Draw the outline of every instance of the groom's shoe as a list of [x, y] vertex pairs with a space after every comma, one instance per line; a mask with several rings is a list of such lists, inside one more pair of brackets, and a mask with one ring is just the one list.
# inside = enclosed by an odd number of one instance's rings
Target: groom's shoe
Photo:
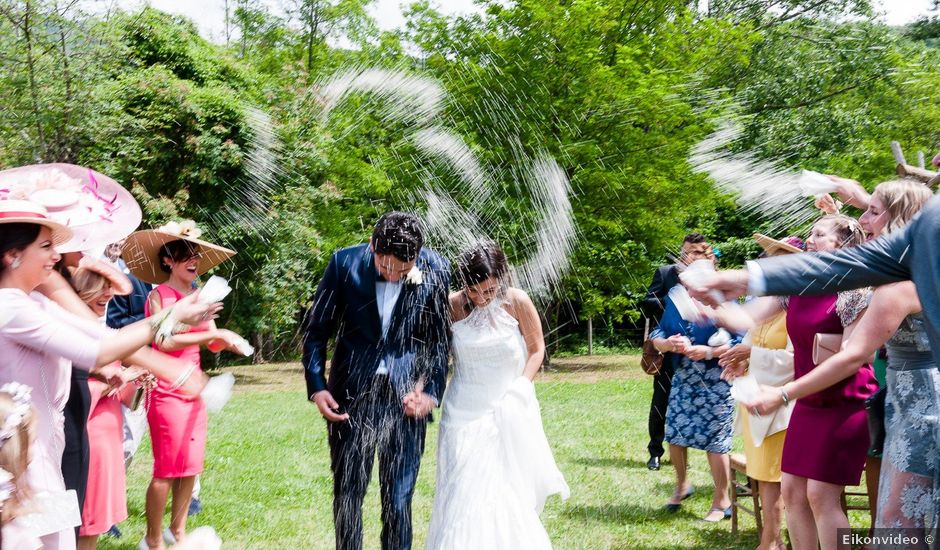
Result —
[[647, 463], [647, 468], [651, 471], [656, 471], [660, 470], [660, 457], [656, 456], [651, 456]]

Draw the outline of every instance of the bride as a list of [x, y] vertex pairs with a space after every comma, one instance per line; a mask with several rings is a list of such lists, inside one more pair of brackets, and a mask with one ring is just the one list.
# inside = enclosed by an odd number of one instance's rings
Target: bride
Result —
[[533, 304], [524, 291], [508, 286], [508, 268], [505, 254], [492, 242], [484, 242], [462, 255], [457, 263], [458, 277], [464, 288], [450, 297], [453, 336], [454, 374], [444, 396], [444, 406], [439, 435], [436, 491], [426, 548], [434, 550], [552, 548], [539, 516], [548, 495], [558, 493], [566, 499], [570, 491], [555, 463], [543, 430], [532, 381], [540, 368], [545, 349], [540, 320]]

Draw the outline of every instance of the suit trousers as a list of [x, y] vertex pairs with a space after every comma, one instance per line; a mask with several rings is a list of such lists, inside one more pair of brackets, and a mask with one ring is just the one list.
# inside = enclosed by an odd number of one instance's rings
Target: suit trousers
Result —
[[410, 549], [412, 542], [411, 504], [425, 441], [427, 419], [416, 419], [405, 416], [401, 396], [395, 391], [386, 375], [377, 375], [368, 391], [360, 395], [349, 407], [349, 421], [328, 424], [332, 468], [334, 479], [334, 520], [337, 550], [358, 550], [362, 548], [362, 504], [370, 480], [374, 456], [378, 454], [378, 466], [383, 526], [381, 536], [382, 550]]
[[648, 448], [650, 456], [661, 457], [664, 453], [665, 421], [674, 370], [675, 355], [671, 353], [664, 354], [661, 370], [653, 378], [653, 391], [648, 420], [649, 443]]

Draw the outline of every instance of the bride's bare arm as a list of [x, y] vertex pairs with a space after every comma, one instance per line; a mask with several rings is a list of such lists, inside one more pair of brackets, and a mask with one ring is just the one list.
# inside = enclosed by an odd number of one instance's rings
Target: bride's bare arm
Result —
[[519, 323], [519, 327], [526, 344], [528, 355], [524, 371], [524, 375], [532, 381], [541, 368], [545, 353], [545, 345], [541, 322], [537, 311], [531, 300], [525, 292], [519, 289], [511, 288], [509, 292], [510, 301], [512, 305], [513, 315]]
[[452, 323], [459, 321], [468, 316], [465, 310], [466, 298], [462, 290], [460, 291], [449, 294], [449, 311]]

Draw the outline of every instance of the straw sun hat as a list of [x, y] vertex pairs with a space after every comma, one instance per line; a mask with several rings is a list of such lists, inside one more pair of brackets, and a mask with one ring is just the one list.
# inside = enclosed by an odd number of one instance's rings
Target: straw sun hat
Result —
[[771, 238], [770, 237], [756, 232], [753, 237], [758, 244], [763, 248], [766, 253], [771, 254], [778, 252], [791, 253], [797, 253], [802, 252], [802, 249], [788, 242]]
[[68, 227], [52, 220], [43, 206], [29, 201], [15, 200], [0, 200], [0, 224], [21, 223], [35, 224], [47, 227], [52, 231], [52, 245], [56, 246], [67, 241], [72, 238], [72, 232]]
[[178, 240], [184, 240], [195, 245], [200, 257], [196, 273], [201, 275], [235, 255], [235, 251], [199, 239], [201, 232], [190, 219], [180, 222], [170, 222], [156, 229], [139, 231], [130, 235], [123, 245], [122, 256], [130, 271], [141, 280], [153, 284], [165, 283], [170, 276], [160, 268], [161, 260], [158, 256], [162, 247], [167, 243]]
[[57, 250], [63, 253], [97, 249], [122, 239], [139, 227], [142, 218], [141, 209], [129, 191], [113, 179], [89, 168], [65, 163], [31, 165], [0, 171], [0, 202], [17, 201], [28, 201], [43, 207], [47, 218], [71, 229], [71, 238], [57, 244]]

